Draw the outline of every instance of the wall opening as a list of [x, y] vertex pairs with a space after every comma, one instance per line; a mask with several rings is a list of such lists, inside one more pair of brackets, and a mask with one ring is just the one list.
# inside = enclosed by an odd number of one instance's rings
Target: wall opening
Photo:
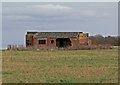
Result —
[[54, 42], [54, 40], [51, 40], [51, 44], [55, 43]]
[[71, 46], [71, 43], [70, 38], [57, 38], [56, 41], [56, 46], [59, 47], [67, 47]]
[[41, 44], [46, 44], [46, 40], [39, 40], [38, 43]]

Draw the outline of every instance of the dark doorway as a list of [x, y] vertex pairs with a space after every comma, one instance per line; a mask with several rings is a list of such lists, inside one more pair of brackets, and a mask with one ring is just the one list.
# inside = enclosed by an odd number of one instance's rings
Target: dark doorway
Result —
[[56, 41], [56, 46], [59, 47], [67, 47], [71, 46], [71, 42], [69, 38], [57, 38]]

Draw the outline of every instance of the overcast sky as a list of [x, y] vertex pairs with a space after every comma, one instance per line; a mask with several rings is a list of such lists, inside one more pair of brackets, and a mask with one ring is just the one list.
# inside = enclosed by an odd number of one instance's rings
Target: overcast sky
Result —
[[3, 44], [2, 45], [5, 49], [8, 44], [24, 44], [25, 42], [25, 34], [26, 32], [31, 30], [47, 32], [87, 32], [91, 35], [93, 35], [100, 34], [105, 36], [110, 35], [118, 35], [118, 13], [117, 2], [61, 2], [57, 3], [53, 2], [50, 3], [46, 2], [26, 2], [28, 3], [23, 2], [19, 3], [17, 2], [6, 2], [8, 3], [3, 2], [2, 5], [2, 33], [3, 33], [2, 37], [3, 41], [2, 39]]

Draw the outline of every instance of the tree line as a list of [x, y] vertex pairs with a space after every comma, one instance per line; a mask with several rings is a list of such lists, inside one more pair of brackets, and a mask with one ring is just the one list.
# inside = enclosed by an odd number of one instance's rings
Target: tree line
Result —
[[105, 37], [99, 34], [97, 35], [88, 37], [90, 38], [88, 39], [92, 39], [91, 40], [96, 42], [97, 44], [104, 45], [109, 45], [116, 46], [120, 46], [120, 36], [108, 36], [106, 37], [105, 35]]

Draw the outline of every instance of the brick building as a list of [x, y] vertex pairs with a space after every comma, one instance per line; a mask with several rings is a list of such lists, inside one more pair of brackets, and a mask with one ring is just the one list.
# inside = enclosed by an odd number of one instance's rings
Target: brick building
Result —
[[26, 47], [30, 47], [43, 48], [77, 48], [81, 46], [85, 45], [85, 46], [89, 44], [89, 38], [88, 33], [78, 32], [27, 32], [26, 37]]

